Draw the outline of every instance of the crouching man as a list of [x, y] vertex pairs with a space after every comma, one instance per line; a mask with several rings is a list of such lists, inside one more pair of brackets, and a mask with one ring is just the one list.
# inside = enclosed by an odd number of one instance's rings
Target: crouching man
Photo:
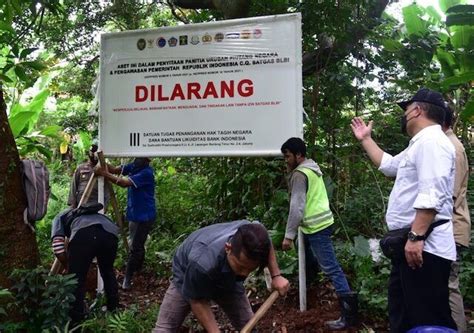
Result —
[[191, 311], [208, 333], [220, 332], [211, 308], [211, 300], [218, 304], [228, 316], [234, 328], [240, 331], [251, 318], [253, 314], [249, 301], [245, 293], [243, 282], [250, 273], [258, 268], [268, 267], [272, 277], [272, 287], [284, 296], [289, 288], [289, 281], [281, 276], [272, 244], [267, 231], [260, 223], [243, 220], [226, 223], [216, 224], [205, 227], [192, 233], [178, 248], [174, 256], [172, 266], [173, 278], [162, 302], [156, 325], [153, 332], [157, 333], [172, 332], [178, 332], [185, 317]]
[[[86, 311], [84, 307], [85, 287], [86, 276], [93, 258], [96, 257], [98, 265], [104, 284], [104, 289], [107, 301], [107, 310], [112, 311], [117, 308], [119, 299], [117, 282], [113, 267], [117, 252], [118, 236], [119, 229], [108, 217], [97, 212], [102, 208], [102, 204], [90, 204], [86, 206], [82, 206], [76, 209], [67, 209], [59, 213], [54, 219], [52, 225], [52, 246], [55, 255], [69, 274], [75, 274], [78, 281], [77, 287], [74, 293], [75, 299], [70, 314], [72, 322], [79, 322], [85, 317]], [[66, 250], [65, 243], [66, 236], [69, 240]]]

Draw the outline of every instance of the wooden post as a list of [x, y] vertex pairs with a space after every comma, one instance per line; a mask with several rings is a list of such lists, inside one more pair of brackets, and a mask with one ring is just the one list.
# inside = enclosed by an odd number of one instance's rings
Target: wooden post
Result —
[[307, 294], [306, 287], [306, 278], [305, 249], [303, 235], [299, 227], [298, 229], [298, 255], [299, 277], [299, 295], [300, 311], [307, 311], [307, 302], [306, 298]]
[[[97, 180], [97, 178], [93, 173], [92, 175], [88, 182], [78, 205], [78, 207], [88, 200], [94, 186]], [[58, 274], [62, 267], [62, 265], [56, 257], [55, 259], [52, 266], [50, 270], [50, 274]], [[67, 243], [67, 238], [66, 240], [66, 245]]]
[[276, 300], [280, 294], [275, 289], [267, 299], [261, 306], [250, 320], [244, 327], [240, 332], [241, 333], [250, 333], [251, 331], [258, 322], [265, 314]]
[[[106, 190], [109, 192], [110, 198], [110, 202], [114, 211], [116, 221], [118, 226], [119, 226], [121, 235], [122, 235], [122, 240], [127, 251], [128, 254], [129, 250], [129, 247], [126, 233], [124, 227], [124, 225], [121, 212], [120, 211], [117, 199], [114, 192], [113, 187], [108, 180], [104, 179], [105, 185]], [[102, 151], [97, 152], [99, 159], [101, 165], [106, 166], [105, 159]]]
[[263, 271], [266, 285], [267, 290], [270, 291], [272, 290], [272, 281], [271, 274], [268, 268], [266, 266]]

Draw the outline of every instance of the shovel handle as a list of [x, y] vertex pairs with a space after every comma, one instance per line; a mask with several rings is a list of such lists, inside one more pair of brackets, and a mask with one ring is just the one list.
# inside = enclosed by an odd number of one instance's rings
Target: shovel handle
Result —
[[278, 291], [274, 290], [271, 294], [261, 306], [250, 320], [244, 327], [240, 332], [241, 333], [250, 333], [251, 331], [255, 326], [258, 322], [265, 314], [276, 300], [277, 299], [279, 295]]

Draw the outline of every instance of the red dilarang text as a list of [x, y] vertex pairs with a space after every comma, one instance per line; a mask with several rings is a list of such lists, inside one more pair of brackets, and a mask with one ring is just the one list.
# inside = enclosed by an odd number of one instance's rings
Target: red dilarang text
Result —
[[168, 91], [161, 85], [148, 85], [150, 86], [141, 85], [135, 86], [135, 102], [156, 101], [190, 100], [195, 99], [220, 98], [228, 97], [232, 98], [236, 95], [243, 97], [253, 96], [254, 90], [253, 82], [249, 79], [244, 79], [237, 82], [233, 80], [227, 81], [221, 81], [217, 84], [210, 80], [205, 86], [197, 82], [190, 82], [183, 85], [179, 83], [175, 84], [172, 90]]

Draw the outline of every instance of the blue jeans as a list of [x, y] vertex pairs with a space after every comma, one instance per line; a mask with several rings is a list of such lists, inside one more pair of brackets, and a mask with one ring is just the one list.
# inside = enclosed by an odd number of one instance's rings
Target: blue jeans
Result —
[[304, 234], [304, 239], [306, 258], [306, 262], [316, 262], [324, 273], [326, 275], [330, 278], [335, 289], [338, 295], [349, 293], [351, 291], [344, 273], [341, 268], [336, 258], [335, 253], [331, 239], [332, 227], [328, 227], [313, 234]]

